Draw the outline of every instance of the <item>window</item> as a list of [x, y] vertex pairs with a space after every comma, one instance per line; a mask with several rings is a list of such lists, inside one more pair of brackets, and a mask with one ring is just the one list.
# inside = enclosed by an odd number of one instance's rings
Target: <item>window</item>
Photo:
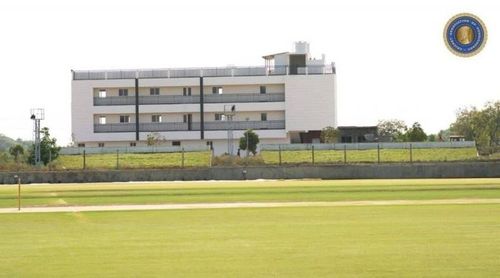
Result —
[[261, 121], [267, 121], [267, 113], [261, 113]]
[[223, 94], [223, 88], [221, 87], [212, 87], [212, 93], [215, 94]]
[[85, 147], [85, 144], [83, 143], [78, 143], [78, 147]]
[[119, 89], [119, 96], [128, 96], [128, 89]]
[[159, 88], [150, 88], [150, 95], [152, 96], [156, 96], [160, 95], [160, 91]]
[[260, 94], [266, 94], [266, 86], [260, 86]]
[[223, 121], [224, 119], [224, 115], [221, 113], [215, 113], [215, 121]]
[[181, 142], [179, 141], [172, 141], [172, 146], [181, 146]]
[[160, 115], [152, 115], [152, 122], [154, 123], [158, 123], [162, 122], [162, 116]]
[[103, 143], [98, 143], [98, 147], [104, 147], [105, 144]]
[[130, 142], [130, 147], [136, 147], [136, 142]]
[[183, 115], [183, 122], [186, 123], [187, 123], [187, 115]]
[[106, 116], [100, 116], [99, 119], [99, 124], [103, 125], [106, 124]]
[[352, 143], [352, 137], [350, 136], [342, 136], [341, 139], [341, 143]]
[[106, 90], [102, 89], [100, 90], [99, 91], [99, 96], [98, 94], [99, 98], [106, 98]]
[[191, 87], [184, 87], [183, 90], [183, 96], [191, 96]]
[[120, 123], [129, 123], [129, 119], [130, 120], [128, 115], [120, 115]]

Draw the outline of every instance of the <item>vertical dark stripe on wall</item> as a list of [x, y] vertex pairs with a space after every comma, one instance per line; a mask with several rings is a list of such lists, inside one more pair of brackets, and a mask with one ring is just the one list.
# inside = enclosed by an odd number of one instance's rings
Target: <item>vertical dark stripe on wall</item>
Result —
[[204, 98], [203, 81], [203, 77], [200, 77], [200, 139], [204, 139]]
[[136, 141], [139, 141], [139, 80], [137, 77], [135, 80], [135, 112], [136, 130]]

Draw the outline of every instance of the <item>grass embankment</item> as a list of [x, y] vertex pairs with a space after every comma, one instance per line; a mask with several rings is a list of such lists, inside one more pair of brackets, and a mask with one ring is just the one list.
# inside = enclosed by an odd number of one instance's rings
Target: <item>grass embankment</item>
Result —
[[[250, 202], [325, 201], [378, 200], [417, 200], [471, 198], [500, 198], [500, 179], [419, 179], [415, 180], [297, 180], [271, 181], [217, 182], [176, 182], [154, 183], [105, 183], [83, 184], [53, 185], [27, 185], [22, 187], [22, 206], [32, 206], [96, 205], [126, 204], [202, 203], [219, 202]], [[0, 207], [17, 207], [17, 186], [13, 185], [0, 186]]]
[[496, 277], [500, 270], [500, 205], [431, 205], [427, 206], [342, 207], [277, 208], [123, 212], [17, 214], [0, 215], [0, 274], [6, 277], [183, 277], [421, 277]]
[[[121, 169], [140, 168], [159, 168], [182, 167], [182, 153], [155, 153], [129, 154], [118, 154], [118, 165], [117, 163], [117, 154], [98, 154], [86, 155], [86, 169], [116, 169], [117, 167]], [[475, 148], [448, 148], [444, 149], [412, 149], [412, 161], [416, 162], [425, 161], [453, 161], [474, 160], [478, 159]], [[282, 151], [281, 156], [282, 164], [312, 163], [312, 153], [310, 149], [303, 151]], [[186, 152], [184, 155], [184, 167], [205, 167], [209, 166], [211, 157], [210, 152]], [[377, 150], [347, 150], [347, 163], [378, 162], [378, 157]], [[410, 151], [401, 149], [380, 149], [380, 162], [410, 162]], [[315, 163], [344, 163], [344, 152], [341, 150], [316, 150], [314, 154]], [[61, 155], [55, 162], [55, 167], [59, 169], [83, 169], [83, 155]], [[279, 164], [279, 155], [278, 151], [264, 151], [260, 154], [263, 159], [252, 163], [275, 164]]]
[[[182, 153], [129, 153], [125, 154], [118, 154], [118, 160], [117, 158], [117, 154], [96, 154], [86, 155], [85, 160], [86, 168], [91, 169], [114, 169], [118, 167], [123, 169], [132, 168], [155, 168], [178, 167], [182, 167]], [[205, 167], [210, 165], [210, 152], [184, 152], [184, 167]], [[83, 169], [83, 155], [61, 155], [57, 161], [58, 168], [73, 169]]]
[[[477, 159], [477, 152], [475, 148], [437, 148], [435, 149], [413, 149], [411, 155], [412, 161], [416, 162], [423, 161], [453, 161], [472, 160]], [[374, 150], [346, 150], [346, 160], [348, 163], [371, 162], [378, 162], [378, 153], [376, 149]], [[410, 149], [380, 149], [380, 162], [410, 162]], [[314, 150], [314, 157], [315, 163], [344, 163], [344, 150]], [[302, 151], [281, 151], [281, 157], [282, 163], [312, 163], [312, 150], [304, 150]], [[261, 154], [264, 160], [268, 164], [279, 164], [279, 151], [263, 151]]]

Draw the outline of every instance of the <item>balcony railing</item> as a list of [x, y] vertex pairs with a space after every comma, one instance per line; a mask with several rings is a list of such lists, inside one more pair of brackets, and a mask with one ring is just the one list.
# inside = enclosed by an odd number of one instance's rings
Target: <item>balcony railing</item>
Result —
[[136, 124], [134, 123], [114, 123], [112, 124], [94, 124], [94, 132], [97, 133], [101, 133], [108, 132], [106, 133], [123, 132], [135, 132]]
[[144, 79], [159, 78], [183, 78], [206, 77], [220, 77], [251, 76], [290, 75], [327, 74], [335, 74], [335, 66], [333, 63], [330, 65], [313, 65], [305, 67], [273, 66], [275, 67], [238, 67], [206, 68], [186, 68], [164, 69], [144, 69], [118, 70], [72, 71], [73, 75], [73, 80], [99, 80], [122, 79], [131, 79], [140, 78]]
[[285, 97], [284, 93], [268, 93], [264, 94], [208, 94], [204, 96], [204, 103], [228, 103], [251, 102], [281, 102], [285, 101]]
[[109, 97], [94, 97], [94, 106], [104, 106], [123, 105], [135, 105], [135, 97], [133, 96], [113, 96]]
[[[273, 121], [233, 121], [229, 122], [227, 121], [205, 122], [204, 126], [206, 131], [227, 130], [231, 129], [234, 130], [243, 130], [252, 129], [256, 130], [271, 129], [285, 129], [285, 120], [275, 120]], [[194, 122], [190, 124], [186, 123], [139, 123], [139, 132], [153, 132], [176, 131], [200, 131], [200, 122]], [[131, 132], [135, 132], [136, 127], [135, 123], [116, 123], [112, 124], [94, 124], [94, 132], [98, 133]]]
[[[284, 93], [251, 94], [246, 93], [244, 94], [208, 94], [204, 96], [204, 103], [237, 103], [260, 102], [283, 102], [285, 99]], [[139, 96], [139, 104], [142, 105], [167, 104], [194, 104], [199, 103], [199, 96], [163, 95], [157, 96]], [[94, 97], [94, 106], [126, 105], [135, 105], [135, 97], [131, 96], [114, 96], [104, 98]]]

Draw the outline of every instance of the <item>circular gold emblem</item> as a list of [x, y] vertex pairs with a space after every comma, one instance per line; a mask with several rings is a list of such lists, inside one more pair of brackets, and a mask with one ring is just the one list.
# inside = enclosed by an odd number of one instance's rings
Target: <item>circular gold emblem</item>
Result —
[[444, 37], [445, 43], [450, 51], [456, 55], [463, 57], [470, 57], [480, 52], [485, 45], [487, 38], [487, 31], [484, 23], [475, 15], [467, 13], [463, 13], [454, 16], [449, 20], [444, 29]]

